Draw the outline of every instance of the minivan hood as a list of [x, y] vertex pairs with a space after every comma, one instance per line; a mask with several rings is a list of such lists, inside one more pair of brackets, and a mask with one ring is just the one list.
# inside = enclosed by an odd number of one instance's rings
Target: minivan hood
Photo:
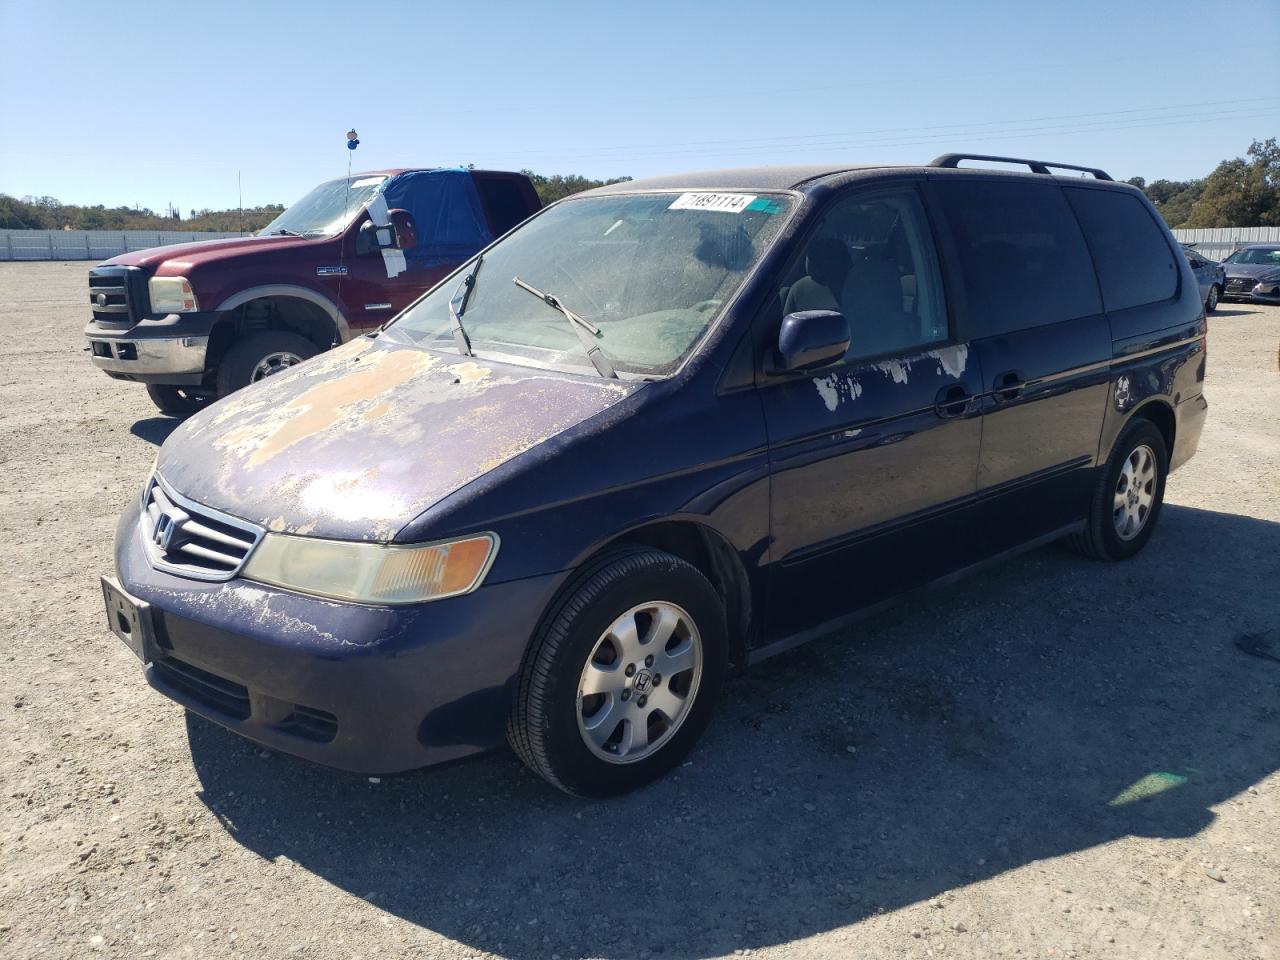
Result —
[[423, 511], [471, 481], [551, 437], [600, 412], [644, 385], [569, 375], [439, 354], [412, 346], [363, 337], [237, 393], [190, 418], [164, 442], [157, 470], [174, 489], [192, 500], [275, 531], [338, 539], [387, 541]]
[[105, 261], [104, 265], [114, 265], [150, 267], [169, 261], [178, 261], [187, 269], [206, 263], [223, 260], [249, 252], [274, 251], [306, 245], [314, 240], [286, 235], [223, 238], [154, 247], [126, 253]]

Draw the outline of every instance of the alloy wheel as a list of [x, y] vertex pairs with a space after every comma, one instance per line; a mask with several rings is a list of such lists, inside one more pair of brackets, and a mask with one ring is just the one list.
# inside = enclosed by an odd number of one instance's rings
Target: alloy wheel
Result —
[[1154, 451], [1145, 443], [1134, 448], [1125, 459], [1118, 477], [1113, 500], [1113, 521], [1116, 532], [1122, 541], [1130, 541], [1140, 533], [1150, 518], [1156, 492], [1156, 461]]
[[635, 606], [618, 617], [598, 639], [580, 677], [577, 699], [578, 727], [584, 743], [594, 755], [611, 763], [632, 763], [654, 754], [674, 735], [689, 714], [698, 691], [703, 665], [702, 642], [695, 623], [684, 609], [666, 601], [652, 601]]
[[302, 362], [302, 358], [292, 352], [284, 351], [276, 351], [262, 358], [254, 368], [249, 382], [255, 382], [280, 372], [292, 366]]

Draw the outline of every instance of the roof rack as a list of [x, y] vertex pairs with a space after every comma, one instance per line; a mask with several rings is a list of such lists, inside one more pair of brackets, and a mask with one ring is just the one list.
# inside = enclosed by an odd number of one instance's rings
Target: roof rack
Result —
[[960, 160], [970, 160], [1009, 163], [1026, 165], [1033, 173], [1051, 175], [1051, 168], [1078, 171], [1090, 174], [1097, 180], [1113, 181], [1112, 177], [1101, 169], [1078, 165], [1004, 156], [949, 153], [940, 156], [931, 161], [929, 167], [958, 168]]

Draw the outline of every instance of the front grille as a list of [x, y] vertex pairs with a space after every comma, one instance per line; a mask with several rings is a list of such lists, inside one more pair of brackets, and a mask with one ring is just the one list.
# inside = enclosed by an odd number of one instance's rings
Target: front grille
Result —
[[167, 486], [157, 474], [148, 485], [144, 499], [144, 508], [140, 517], [141, 531], [153, 564], [156, 568], [201, 580], [227, 580], [237, 573], [264, 533], [262, 528], [186, 499]]
[[145, 278], [140, 269], [131, 267], [97, 267], [89, 270], [89, 300], [94, 320], [100, 323], [123, 325], [135, 323], [144, 314]]
[[156, 659], [152, 665], [159, 679], [189, 697], [212, 709], [238, 720], [246, 720], [251, 715], [249, 692], [245, 686], [199, 668], [171, 656]]
[[1251, 278], [1229, 278], [1227, 281], [1227, 289], [1233, 292], [1247, 292], [1257, 283]]

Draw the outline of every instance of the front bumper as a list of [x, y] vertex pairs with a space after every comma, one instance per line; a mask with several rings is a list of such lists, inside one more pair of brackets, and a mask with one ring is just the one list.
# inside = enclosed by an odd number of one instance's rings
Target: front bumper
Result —
[[1227, 277], [1224, 283], [1220, 299], [1229, 300], [1246, 301], [1250, 299], [1252, 290], [1257, 282], [1252, 278], [1237, 278]]
[[149, 607], [154, 639], [144, 673], [149, 684], [186, 708], [263, 745], [336, 768], [362, 773], [388, 773], [423, 767], [499, 746], [504, 741], [506, 720], [515, 679], [532, 631], [563, 575], [554, 574], [486, 586], [472, 594], [409, 607], [370, 607], [309, 597], [239, 579], [207, 584], [154, 570], [146, 558], [137, 521], [139, 508], [136, 502], [122, 515], [116, 534], [116, 565], [122, 589]]
[[1251, 302], [1273, 305], [1280, 304], [1280, 283], [1258, 283], [1250, 292], [1250, 298]]
[[210, 334], [218, 316], [215, 312], [149, 317], [131, 326], [93, 321], [86, 326], [85, 333], [94, 366], [116, 379], [147, 383], [163, 383], [179, 385], [197, 385], [203, 380]]

